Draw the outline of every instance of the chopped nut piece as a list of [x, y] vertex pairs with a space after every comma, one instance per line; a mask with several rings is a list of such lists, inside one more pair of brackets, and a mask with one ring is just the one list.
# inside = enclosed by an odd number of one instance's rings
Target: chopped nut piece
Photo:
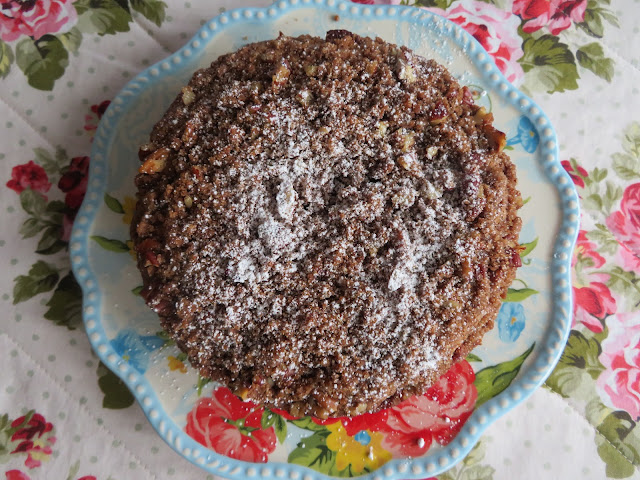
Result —
[[409, 83], [413, 83], [416, 81], [416, 77], [415, 72], [413, 68], [409, 63], [404, 60], [400, 60], [400, 70], [398, 76], [401, 80], [405, 80]]
[[277, 91], [286, 84], [291, 73], [289, 67], [288, 63], [286, 59], [282, 59], [276, 70], [275, 74], [272, 77], [272, 84], [275, 90]]
[[307, 90], [303, 90], [296, 94], [296, 100], [302, 105], [306, 107], [310, 105], [313, 99], [313, 95]]
[[306, 65], [304, 68], [305, 72], [307, 76], [312, 77], [316, 75], [318, 71], [318, 67], [315, 65]]
[[163, 171], [166, 165], [166, 160], [170, 152], [168, 148], [163, 147], [155, 151], [149, 155], [139, 169], [139, 173], [150, 174], [157, 173]]
[[433, 159], [437, 154], [439, 149], [435, 146], [432, 146], [428, 148], [426, 152], [426, 155], [429, 160]]
[[446, 107], [442, 101], [438, 101], [433, 109], [430, 114], [429, 120], [432, 125], [437, 125], [445, 122], [448, 116], [448, 112]]
[[380, 121], [377, 125], [378, 125], [378, 133], [380, 137], [384, 137], [385, 136], [388, 129], [388, 122], [384, 121]]
[[322, 126], [318, 131], [319, 134], [321, 135], [325, 135], [331, 132], [331, 128], [327, 126]]
[[186, 196], [184, 199], [184, 203], [187, 208], [191, 208], [191, 207], [193, 204], [193, 200], [191, 196]]
[[411, 150], [415, 143], [415, 132], [404, 130], [401, 134], [402, 142], [401, 150], [405, 153]]
[[406, 153], [397, 158], [397, 163], [406, 170], [410, 170], [415, 167], [416, 163], [416, 155], [413, 151], [409, 153]]
[[186, 86], [182, 88], [182, 100], [185, 105], [190, 105], [194, 101], [196, 97], [194, 92], [193, 90], [190, 86]]

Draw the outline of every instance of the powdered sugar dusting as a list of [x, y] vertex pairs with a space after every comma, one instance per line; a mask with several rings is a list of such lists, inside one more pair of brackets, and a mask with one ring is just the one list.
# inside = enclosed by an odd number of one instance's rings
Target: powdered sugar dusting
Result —
[[[187, 106], [175, 104], [151, 136], [153, 143], [174, 145], [161, 183], [140, 186], [147, 196], [146, 226], [138, 226], [139, 236], [151, 229], [163, 237], [159, 264], [148, 271], [158, 283], [148, 294], [148, 301], [165, 319], [166, 325], [205, 373], [222, 380], [256, 400], [321, 415], [362, 413], [426, 388], [449, 363], [457, 348], [477, 333], [469, 315], [485, 319], [476, 296], [488, 296], [492, 288], [487, 279], [474, 273], [484, 263], [485, 276], [495, 241], [483, 232], [482, 214], [488, 201], [501, 202], [481, 187], [489, 180], [505, 189], [503, 157], [493, 154], [476, 117], [477, 107], [467, 102], [463, 91], [442, 67], [384, 42], [348, 36], [330, 43], [308, 37], [279, 39], [246, 48], [197, 73], [189, 86], [195, 94]], [[513, 222], [513, 215], [500, 208], [492, 222]], [[497, 164], [489, 178], [487, 165]]]

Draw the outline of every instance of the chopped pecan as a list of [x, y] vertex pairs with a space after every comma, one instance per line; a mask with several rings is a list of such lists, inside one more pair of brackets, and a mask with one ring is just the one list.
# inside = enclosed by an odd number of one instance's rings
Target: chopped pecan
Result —
[[154, 151], [154, 152], [147, 156], [144, 162], [139, 169], [139, 173], [148, 174], [152, 174], [157, 173], [163, 171], [166, 165], [166, 161], [169, 155], [170, 151], [168, 148], [164, 147]]

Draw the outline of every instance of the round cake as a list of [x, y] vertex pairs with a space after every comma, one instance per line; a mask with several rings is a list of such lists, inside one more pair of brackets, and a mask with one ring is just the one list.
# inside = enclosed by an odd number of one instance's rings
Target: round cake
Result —
[[492, 325], [520, 261], [518, 238], [521, 225], [515, 167], [503, 151], [506, 136], [492, 127], [493, 116], [474, 104], [472, 94], [443, 67], [402, 47], [343, 31], [329, 31], [324, 39], [308, 36], [286, 37], [248, 45], [196, 72], [155, 127], [139, 154], [142, 164], [135, 180], [138, 199], [131, 231], [144, 283], [142, 296], [201, 375], [227, 385], [242, 398], [285, 410], [294, 415], [334, 416], [355, 415], [387, 407], [427, 389], [455, 362], [465, 358]]

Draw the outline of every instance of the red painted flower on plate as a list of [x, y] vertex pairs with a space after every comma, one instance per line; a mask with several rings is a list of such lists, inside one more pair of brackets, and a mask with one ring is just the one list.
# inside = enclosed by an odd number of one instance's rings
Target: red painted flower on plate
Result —
[[273, 426], [266, 429], [261, 428], [261, 420], [264, 409], [251, 402], [244, 402], [237, 398], [227, 387], [219, 387], [214, 392], [212, 397], [200, 399], [187, 417], [186, 433], [205, 446], [231, 458], [253, 462], [267, 462], [269, 454], [276, 448], [276, 436]]
[[524, 33], [532, 33], [546, 26], [552, 35], [557, 35], [562, 31], [568, 28], [574, 23], [583, 23], [588, 0], [514, 0], [512, 9], [513, 13], [520, 16], [525, 22], [523, 26]]
[[463, 360], [455, 365], [446, 373], [423, 395], [414, 397], [388, 410], [388, 418], [382, 430], [386, 435], [382, 445], [396, 456], [420, 456], [428, 450], [433, 440], [442, 445], [448, 444], [461, 429], [473, 411], [477, 397], [477, 391], [474, 384], [475, 374], [470, 364]]
[[37, 40], [47, 34], [63, 33], [69, 31], [77, 21], [77, 13], [71, 0], [9, 0], [0, 3], [0, 38], [7, 42], [15, 40], [22, 36], [27, 36]]
[[44, 169], [33, 161], [30, 161], [26, 164], [18, 165], [12, 168], [12, 178], [6, 184], [7, 187], [19, 193], [28, 188], [43, 194], [49, 191], [51, 184]]

